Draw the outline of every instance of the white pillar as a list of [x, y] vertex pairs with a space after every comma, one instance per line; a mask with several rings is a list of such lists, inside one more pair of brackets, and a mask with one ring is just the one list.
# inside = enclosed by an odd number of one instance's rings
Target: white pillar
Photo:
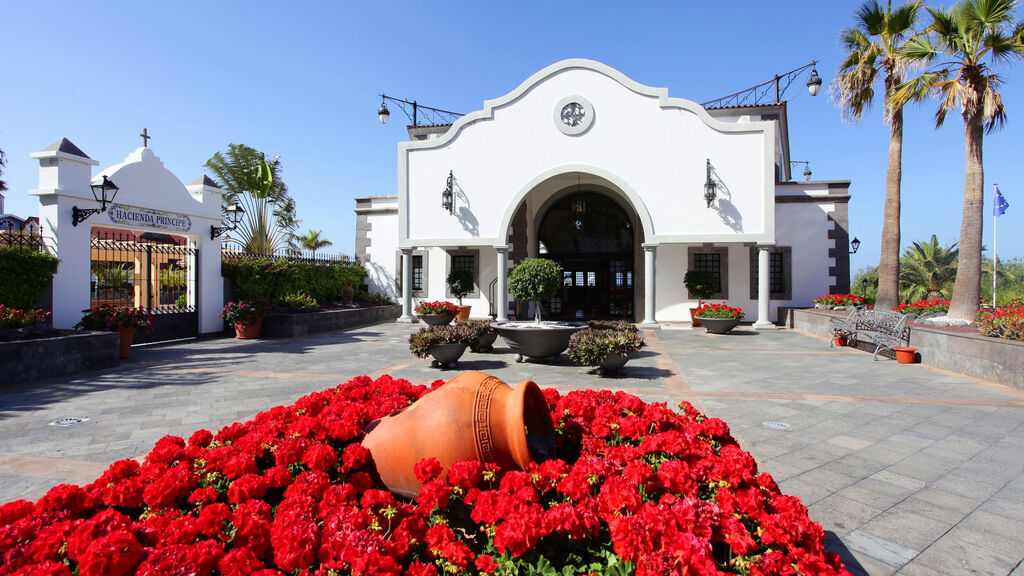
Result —
[[508, 246], [496, 247], [497, 255], [497, 272], [496, 301], [495, 306], [497, 314], [496, 320], [500, 322], [508, 321], [507, 311], [508, 307]]
[[770, 278], [770, 271], [769, 246], [758, 246], [758, 312], [757, 319], [753, 326], [755, 330], [776, 329], [775, 324], [769, 320]]
[[402, 314], [397, 320], [397, 322], [406, 323], [412, 323], [416, 321], [412, 314], [412, 254], [413, 250], [410, 248], [401, 248], [402, 258]]
[[656, 245], [643, 244], [645, 266], [644, 271], [645, 276], [644, 293], [645, 298], [644, 319], [641, 324], [641, 327], [648, 328], [661, 328], [656, 320], [655, 284], [656, 280], [655, 265]]

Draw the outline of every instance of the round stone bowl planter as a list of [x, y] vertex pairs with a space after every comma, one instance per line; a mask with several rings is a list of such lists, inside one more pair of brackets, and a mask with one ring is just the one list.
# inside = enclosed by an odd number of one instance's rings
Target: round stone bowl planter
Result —
[[629, 357], [628, 355], [612, 354], [607, 355], [600, 365], [601, 373], [615, 373], [622, 369], [628, 361]]
[[449, 344], [440, 344], [431, 347], [428, 351], [434, 359], [431, 366], [438, 367], [444, 367], [455, 368], [459, 359], [465, 352], [468, 345], [463, 343], [451, 343]]
[[430, 326], [447, 325], [453, 320], [454, 316], [452, 315], [426, 314], [422, 314], [417, 317]]
[[484, 352], [489, 352], [493, 350], [493, 345], [497, 338], [498, 334], [497, 332], [490, 332], [481, 336], [470, 346], [472, 351], [477, 353]]
[[583, 323], [545, 322], [539, 323], [524, 321], [522, 322], [503, 322], [491, 323], [497, 332], [514, 352], [516, 362], [522, 362], [526, 358], [542, 359], [556, 357], [568, 348], [569, 340], [574, 333], [587, 327]]
[[699, 318], [708, 333], [721, 334], [725, 334], [740, 324], [740, 319], [736, 318]]

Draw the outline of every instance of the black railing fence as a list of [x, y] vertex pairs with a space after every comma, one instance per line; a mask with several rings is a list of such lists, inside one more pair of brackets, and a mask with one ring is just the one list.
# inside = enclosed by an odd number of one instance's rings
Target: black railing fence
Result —
[[332, 254], [319, 251], [311, 251], [286, 248], [267, 253], [259, 253], [248, 251], [239, 243], [229, 239], [222, 244], [222, 257], [240, 259], [275, 259], [280, 258], [292, 261], [296, 261], [322, 265], [331, 265], [352, 262], [347, 254]]
[[96, 230], [91, 240], [91, 274], [90, 283], [91, 303], [93, 307], [105, 305], [120, 306], [145, 307], [155, 314], [166, 314], [196, 311], [197, 286], [195, 268], [198, 251], [183, 238], [153, 233], [140, 234], [125, 231]]
[[0, 231], [0, 248], [17, 249], [42, 252], [54, 253], [53, 244], [52, 240], [36, 234], [25, 233], [18, 231]]

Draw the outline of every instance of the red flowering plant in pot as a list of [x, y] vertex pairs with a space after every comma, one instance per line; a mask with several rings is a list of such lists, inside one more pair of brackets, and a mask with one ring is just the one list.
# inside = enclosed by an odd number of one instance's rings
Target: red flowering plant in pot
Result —
[[126, 358], [130, 356], [131, 348], [135, 333], [140, 330], [153, 332], [152, 320], [154, 316], [144, 307], [115, 307], [108, 304], [97, 308], [83, 310], [84, 316], [73, 328], [82, 328], [91, 330], [119, 332], [119, 358]]
[[837, 555], [823, 551], [825, 534], [797, 498], [784, 495], [769, 475], [758, 472], [754, 458], [739, 447], [723, 421], [706, 417], [684, 402], [678, 412], [619, 391], [576, 391], [563, 396], [551, 389], [542, 391], [558, 442], [555, 458], [529, 464], [524, 471], [505, 471], [476, 461], [458, 462], [445, 469], [431, 457], [413, 466], [422, 485], [415, 500], [402, 499], [374, 485], [371, 453], [360, 444], [367, 423], [404, 408], [434, 389], [385, 376], [375, 380], [362, 376], [338, 387], [310, 394], [290, 406], [278, 406], [214, 433], [200, 429], [187, 440], [172, 436], [161, 438], [143, 462], [124, 460], [114, 463], [97, 481], [85, 486], [58, 485], [35, 503], [22, 500], [0, 505], [0, 574], [110, 575], [180, 573], [233, 576], [248, 574], [411, 574], [416, 575], [516, 573], [601, 574], [847, 574]]
[[259, 297], [248, 299], [240, 299], [236, 301], [230, 301], [225, 304], [219, 316], [227, 326], [234, 326], [236, 337], [242, 339], [257, 338], [264, 318], [271, 314], [271, 305], [268, 299]]

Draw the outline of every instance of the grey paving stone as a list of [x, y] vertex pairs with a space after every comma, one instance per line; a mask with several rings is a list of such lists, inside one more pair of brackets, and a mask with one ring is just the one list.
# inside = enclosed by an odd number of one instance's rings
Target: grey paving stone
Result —
[[881, 537], [856, 529], [845, 536], [843, 541], [850, 549], [861, 552], [872, 558], [890, 566], [895, 570], [901, 567], [910, 561], [918, 554], [917, 550], [911, 549]]
[[825, 530], [841, 537], [853, 530], [859, 528], [864, 524], [882, 513], [882, 510], [845, 497], [838, 494], [833, 494], [815, 502], [807, 508], [811, 518], [819, 522]]

